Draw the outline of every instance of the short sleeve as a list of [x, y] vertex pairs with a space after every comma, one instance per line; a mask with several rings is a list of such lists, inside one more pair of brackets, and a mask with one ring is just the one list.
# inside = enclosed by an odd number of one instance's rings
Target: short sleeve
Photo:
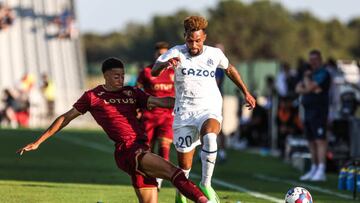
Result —
[[139, 88], [135, 88], [135, 95], [137, 102], [137, 106], [140, 108], [147, 108], [147, 104], [148, 98], [151, 96], [140, 89]]
[[322, 71], [314, 75], [313, 78], [314, 82], [318, 84], [317, 85], [323, 88], [327, 85], [328, 82], [329, 84], [330, 77], [329, 73], [325, 70]]
[[220, 59], [219, 62], [218, 68], [225, 69], [227, 69], [229, 65], [229, 61], [228, 59], [221, 50], [222, 49], [217, 49], [218, 52], [217, 55]]
[[179, 51], [176, 46], [170, 49], [166, 52], [160, 56], [158, 58], [156, 61], [157, 62], [165, 62], [172, 58], [177, 57], [179, 57]]
[[91, 100], [89, 95], [86, 91], [77, 101], [73, 106], [74, 108], [82, 114], [84, 114], [88, 111], [90, 110], [91, 102]]

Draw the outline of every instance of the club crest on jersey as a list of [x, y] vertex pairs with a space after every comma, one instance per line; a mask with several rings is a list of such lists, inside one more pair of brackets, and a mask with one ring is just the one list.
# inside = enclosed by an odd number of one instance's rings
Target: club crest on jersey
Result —
[[212, 59], [208, 59], [207, 61], [207, 65], [210, 66], [214, 65], [214, 63]]
[[131, 90], [124, 90], [123, 93], [124, 94], [130, 97], [134, 94], [133, 93]]

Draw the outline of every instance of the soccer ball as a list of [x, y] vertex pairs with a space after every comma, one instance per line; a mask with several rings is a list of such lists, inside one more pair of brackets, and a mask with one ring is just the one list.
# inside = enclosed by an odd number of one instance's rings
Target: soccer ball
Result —
[[300, 187], [296, 187], [291, 189], [290, 189], [287, 193], [285, 197], [285, 203], [313, 203], [312, 197], [309, 191], [308, 191], [304, 188]]

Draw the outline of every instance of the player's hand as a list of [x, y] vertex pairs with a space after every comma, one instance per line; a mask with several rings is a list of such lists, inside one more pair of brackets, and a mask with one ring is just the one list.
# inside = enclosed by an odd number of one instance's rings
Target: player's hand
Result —
[[176, 57], [172, 58], [167, 61], [168, 63], [168, 67], [171, 68], [169, 67], [173, 68], [176, 68], [180, 62], [180, 58], [179, 57]]
[[39, 144], [33, 143], [31, 143], [22, 148], [17, 151], [17, 154], [18, 152], [21, 156], [24, 152], [35, 150], [39, 147]]
[[256, 105], [256, 101], [254, 97], [249, 93], [246, 93], [245, 95], [245, 99], [247, 103], [246, 107], [250, 108], [249, 109], [249, 110], [254, 109]]

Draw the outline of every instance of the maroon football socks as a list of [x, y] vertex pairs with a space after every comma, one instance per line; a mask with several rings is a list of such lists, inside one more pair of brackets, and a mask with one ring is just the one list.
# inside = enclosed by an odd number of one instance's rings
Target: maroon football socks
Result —
[[181, 169], [178, 169], [173, 175], [171, 178], [171, 181], [173, 184], [181, 193], [182, 194], [188, 198], [198, 203], [204, 203], [208, 202], [208, 200], [198, 187], [191, 181], [185, 177], [185, 175]]

